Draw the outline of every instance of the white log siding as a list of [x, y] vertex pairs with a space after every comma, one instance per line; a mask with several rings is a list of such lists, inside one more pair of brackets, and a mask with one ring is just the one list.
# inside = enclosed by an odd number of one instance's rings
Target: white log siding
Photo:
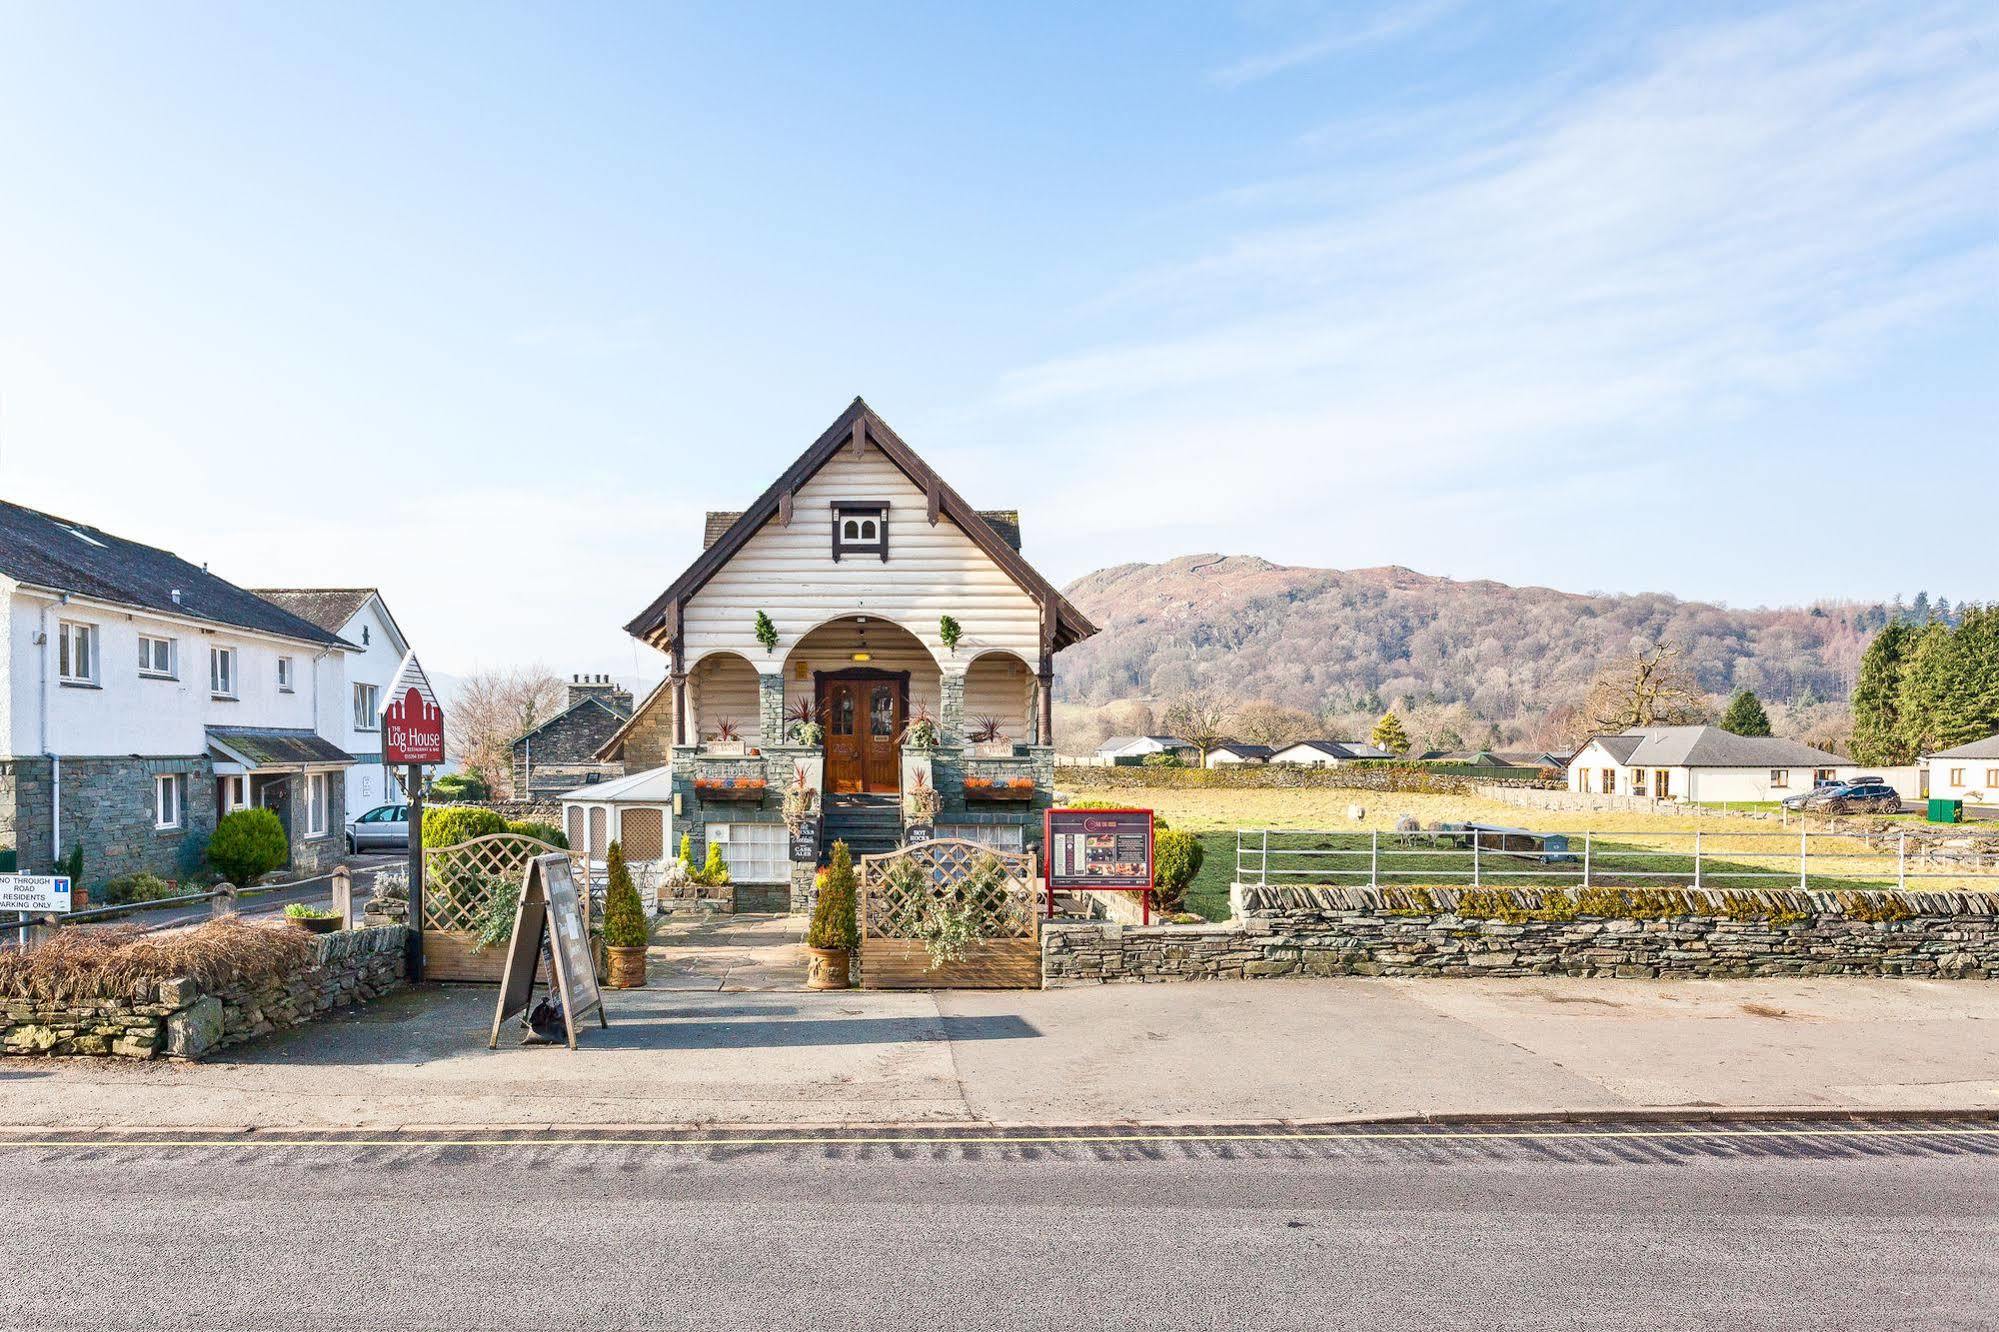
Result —
[[[834, 618], [857, 614], [891, 620], [912, 632], [937, 662], [951, 658], [938, 637], [939, 617], [951, 614], [963, 628], [957, 658], [965, 661], [993, 648], [1010, 651], [1029, 661], [1038, 660], [1040, 613], [1035, 601], [946, 517], [929, 524], [925, 495], [875, 447], [858, 458], [847, 445], [794, 494], [792, 523], [767, 522], [688, 602], [683, 613], [685, 659], [691, 664], [714, 650], [735, 650], [762, 662], [765, 655], [752, 633], [757, 610], [768, 613], [780, 636], [775, 656], [783, 660], [806, 633]], [[888, 558], [849, 554], [837, 563], [831, 558], [833, 502], [888, 501]], [[898, 670], [880, 659], [870, 664]]]
[[969, 729], [983, 714], [998, 718], [1005, 738], [1017, 743], [1029, 741], [1033, 729], [1034, 681], [1032, 671], [1022, 660], [1007, 653], [989, 653], [974, 660], [966, 672], [965, 723]]
[[[905, 629], [879, 618], [871, 611], [865, 627], [848, 618], [816, 627], [802, 638], [785, 660], [786, 706], [815, 701], [814, 672], [831, 672], [860, 668], [910, 673], [910, 703], [912, 711], [920, 705], [934, 717], [941, 713], [941, 670], [923, 643]], [[863, 641], [871, 659], [863, 664], [852, 661], [852, 653], [861, 650]], [[891, 562], [895, 554], [891, 537]]]
[[771, 739], [760, 735], [759, 714], [759, 682], [756, 668], [744, 657], [734, 652], [710, 654], [693, 669], [690, 680], [690, 705], [697, 736], [703, 740], [714, 739], [717, 724], [725, 718], [735, 721], [738, 736], [753, 746]]

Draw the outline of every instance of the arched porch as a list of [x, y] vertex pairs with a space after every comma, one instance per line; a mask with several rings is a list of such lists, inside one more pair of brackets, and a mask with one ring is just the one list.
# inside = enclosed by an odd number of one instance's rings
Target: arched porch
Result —
[[902, 789], [901, 742], [907, 723], [921, 715], [940, 721], [945, 705], [944, 672], [920, 639], [905, 627], [878, 616], [852, 614], [824, 622], [802, 636], [784, 661], [781, 712], [788, 717], [807, 709], [822, 728], [825, 790], [830, 793], [889, 794]]

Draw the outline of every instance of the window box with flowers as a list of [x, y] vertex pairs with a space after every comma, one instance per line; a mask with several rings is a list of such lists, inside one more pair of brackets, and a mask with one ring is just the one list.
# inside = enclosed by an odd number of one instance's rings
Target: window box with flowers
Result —
[[759, 777], [740, 778], [699, 778], [693, 783], [697, 799], [706, 802], [732, 801], [739, 802], [762, 802], [767, 794], [768, 784], [766, 779]]
[[969, 777], [964, 780], [964, 797], [967, 802], [1026, 802], [1032, 800], [1036, 789], [1034, 780], [1029, 777], [997, 778]]

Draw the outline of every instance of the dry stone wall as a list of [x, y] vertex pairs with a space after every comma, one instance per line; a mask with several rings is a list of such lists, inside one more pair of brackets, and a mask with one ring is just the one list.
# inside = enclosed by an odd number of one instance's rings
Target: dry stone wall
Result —
[[1237, 887], [1238, 913], [1228, 924], [1139, 928], [1115, 923], [1053, 924], [1042, 935], [1044, 985], [1316, 976], [1562, 976], [1648, 978], [1719, 978], [1839, 975], [1999, 978], [1999, 894], [1920, 893], [1662, 892]]

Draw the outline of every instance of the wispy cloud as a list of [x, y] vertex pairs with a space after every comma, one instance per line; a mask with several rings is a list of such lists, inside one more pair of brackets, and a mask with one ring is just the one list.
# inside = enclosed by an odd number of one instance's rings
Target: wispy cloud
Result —
[[1409, 0], [1365, 18], [1345, 20], [1314, 37], [1281, 50], [1245, 58], [1210, 72], [1211, 82], [1231, 88], [1346, 53], [1393, 41], [1431, 26], [1463, 6], [1463, 0]]

